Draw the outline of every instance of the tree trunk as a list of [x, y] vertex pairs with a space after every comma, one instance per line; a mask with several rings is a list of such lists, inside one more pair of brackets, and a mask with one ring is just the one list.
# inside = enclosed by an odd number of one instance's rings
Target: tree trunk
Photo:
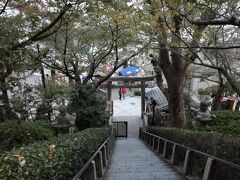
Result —
[[163, 91], [164, 89], [163, 83], [162, 72], [161, 67], [159, 66], [157, 61], [153, 60], [151, 62], [154, 68], [154, 70], [156, 74], [156, 82], [159, 88]]
[[215, 97], [213, 101], [212, 110], [215, 111], [220, 109], [221, 107], [221, 101], [222, 97], [225, 87], [223, 84], [220, 84], [216, 93]]
[[9, 100], [7, 89], [6, 81], [5, 79], [1, 79], [0, 82], [1, 84], [2, 98], [1, 98], [3, 103], [2, 116], [3, 114], [2, 120], [4, 120], [8, 119], [8, 120], [12, 119], [11, 116], [11, 110]]
[[184, 105], [183, 89], [184, 83], [184, 76], [179, 74], [173, 74], [171, 79], [168, 78], [168, 89], [169, 97], [168, 95], [170, 117], [170, 121], [171, 125], [175, 127], [180, 128], [184, 127], [186, 123], [186, 117]]
[[80, 85], [81, 84], [81, 80], [79, 71], [77, 70], [75, 73], [75, 85]]
[[51, 78], [54, 82], [55, 81], [56, 71], [52, 69], [51, 70]]
[[227, 71], [228, 70], [222, 69], [221, 68], [221, 72], [227, 80], [231, 86], [234, 91], [240, 96], [240, 88], [238, 84], [235, 80], [235, 79], [231, 77]]

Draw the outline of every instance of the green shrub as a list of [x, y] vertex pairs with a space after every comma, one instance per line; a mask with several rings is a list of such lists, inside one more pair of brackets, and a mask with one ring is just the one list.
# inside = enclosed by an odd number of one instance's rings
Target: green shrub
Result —
[[16, 129], [16, 133], [13, 142], [6, 147], [1, 147], [4, 149], [9, 149], [13, 147], [14, 146], [22, 146], [23, 144], [27, 145], [26, 144], [32, 143], [36, 141], [44, 140], [48, 139], [53, 136], [54, 136], [54, 132], [50, 124], [46, 122], [40, 122], [42, 121], [34, 122], [22, 122], [18, 128], [17, 123], [16, 121], [9, 121], [0, 124], [0, 142], [3, 142], [7, 140], [13, 133]]
[[219, 132], [223, 133], [238, 134], [240, 135], [240, 113], [239, 111], [235, 111], [223, 110], [219, 110], [211, 113], [216, 116], [216, 118], [213, 122], [213, 125], [211, 126], [211, 130], [212, 129]]
[[183, 129], [170, 128], [154, 127], [148, 127], [147, 131], [173, 141], [184, 145], [192, 148], [212, 155], [221, 158], [235, 163], [240, 164], [240, 136], [236, 136], [220, 134], [215, 132], [202, 132], [194, 131]]
[[198, 90], [198, 94], [201, 95], [209, 95], [216, 92], [217, 90], [217, 86], [212, 86], [205, 88], [201, 88]]
[[[167, 117], [166, 119], [166, 115], [168, 115], [168, 113], [164, 112], [162, 112], [164, 111], [158, 108], [155, 109], [154, 120], [154, 125], [153, 122], [153, 113], [148, 114], [148, 125], [151, 126], [155, 126], [153, 125], [159, 126], [168, 127], [170, 126], [170, 122], [169, 121]], [[167, 109], [166, 111], [168, 111]]]
[[133, 92], [135, 96], [141, 96], [141, 91], [139, 90], [134, 90], [134, 92]]
[[106, 123], [108, 118], [108, 114], [105, 110], [105, 102], [96, 96], [96, 90], [94, 87], [87, 85], [80, 85], [73, 89], [70, 96], [70, 102], [68, 108], [69, 112], [75, 112], [77, 116], [75, 124], [79, 130], [80, 130], [91, 127], [100, 127]]
[[87, 129], [78, 133], [76, 133], [60, 137], [55, 137], [48, 140], [50, 141], [44, 141], [39, 143], [35, 143], [28, 146], [23, 147], [19, 149], [15, 149], [7, 153], [2, 154], [0, 158], [0, 178], [9, 179], [31, 179], [35, 180], [40, 179], [71, 179], [83, 166], [99, 147], [106, 139], [109, 135], [109, 129], [105, 128], [95, 128]]

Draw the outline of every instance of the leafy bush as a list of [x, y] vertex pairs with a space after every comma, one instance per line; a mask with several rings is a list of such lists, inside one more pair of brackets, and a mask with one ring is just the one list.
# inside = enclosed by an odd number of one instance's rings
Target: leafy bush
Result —
[[141, 91], [139, 90], [134, 90], [134, 92], [133, 92], [135, 96], [141, 96]]
[[45, 88], [41, 85], [37, 86], [36, 88], [40, 93], [42, 98], [46, 100], [51, 101], [61, 98], [65, 98], [65, 94], [66, 96], [69, 91], [70, 91], [71, 87], [70, 87], [66, 84], [62, 84], [56, 83], [56, 82], [52, 80], [48, 80], [46, 83], [46, 88]]
[[167, 117], [169, 110], [167, 109], [163, 111], [162, 109], [157, 108], [155, 109], [154, 120], [154, 125], [153, 122], [153, 113], [148, 114], [148, 125], [151, 126], [155, 126], [153, 125], [166, 127], [170, 126], [170, 122], [168, 117], [167, 119]]
[[71, 113], [74, 112], [77, 114], [76, 121], [75, 123], [79, 130], [80, 130], [91, 127], [100, 127], [104, 124], [105, 124], [108, 117], [108, 115], [106, 111], [105, 110], [105, 102], [96, 96], [96, 90], [94, 87], [87, 85], [79, 85], [74, 89], [72, 91], [70, 97], [70, 101], [68, 109], [69, 109]]
[[228, 110], [220, 110], [218, 111], [212, 112], [216, 117], [216, 118], [213, 122], [213, 126], [212, 124], [211, 129], [222, 133], [239, 134], [240, 136], [240, 112], [236, 111], [233, 112]]
[[212, 155], [221, 158], [235, 163], [240, 164], [240, 136], [235, 137], [231, 135], [226, 135], [213, 132], [202, 132], [194, 131], [183, 129], [172, 128], [152, 127], [148, 127], [147, 131], [173, 141], [198, 150]]
[[198, 94], [201, 95], [209, 95], [216, 92], [217, 90], [217, 86], [212, 86], [205, 88], [201, 88], [198, 90]]
[[0, 160], [0, 179], [35, 179], [33, 180], [42, 179], [71, 179], [83, 166], [99, 147], [106, 139], [109, 135], [109, 129], [105, 128], [93, 128], [91, 129], [87, 129], [78, 133], [73, 134], [60, 137], [51, 138], [49, 141], [44, 141], [39, 143], [35, 143], [25, 147], [19, 149], [15, 149], [7, 153], [1, 155]]
[[13, 133], [16, 129], [16, 133], [12, 143], [7, 146], [2, 149], [9, 149], [15, 146], [22, 146], [23, 144], [27, 145], [26, 144], [32, 143], [36, 141], [43, 140], [45, 140], [53, 136], [54, 134], [54, 132], [49, 123], [45, 122], [38, 121], [38, 122], [22, 122], [18, 128], [17, 123], [16, 121], [9, 121], [0, 124], [0, 142], [3, 142], [7, 140]]

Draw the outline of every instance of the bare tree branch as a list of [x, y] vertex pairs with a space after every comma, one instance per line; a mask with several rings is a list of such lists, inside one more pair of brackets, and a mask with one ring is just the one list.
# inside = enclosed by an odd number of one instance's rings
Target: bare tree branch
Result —
[[97, 82], [98, 83], [94, 86], [97, 88], [104, 82], [110, 78], [116, 71], [118, 69], [131, 59], [139, 54], [145, 49], [148, 44], [145, 45], [138, 51], [134, 53], [130, 56], [126, 58], [122, 59], [120, 63], [115, 65], [112, 71], [107, 74], [104, 78]]
[[9, 0], [7, 0], [3, 7], [4, 8], [0, 11], [0, 15], [4, 13], [7, 6], [9, 2]]
[[203, 49], [210, 49], [211, 51], [211, 49], [215, 50], [216, 48], [216, 50], [220, 49], [221, 50], [236, 49], [240, 48], [240, 45], [228, 46], [215, 46], [217, 47], [211, 46], [193, 46], [189, 45], [191, 46], [180, 46], [176, 48], [186, 49], [190, 49], [189, 48], [193, 49], [197, 48], [196, 49], [200, 48]]
[[194, 78], [205, 79], [205, 80], [219, 84], [220, 84], [220, 82], [209, 78], [203, 77], [205, 76], [197, 75], [193, 75]]
[[187, 16], [185, 16], [188, 20], [191, 23], [195, 25], [201, 26], [202, 25], [208, 26], [209, 25], [231, 25], [240, 27], [240, 19], [238, 17], [234, 16], [230, 17], [232, 18], [226, 19], [212, 19], [206, 20], [200, 19], [194, 20], [191, 18]]

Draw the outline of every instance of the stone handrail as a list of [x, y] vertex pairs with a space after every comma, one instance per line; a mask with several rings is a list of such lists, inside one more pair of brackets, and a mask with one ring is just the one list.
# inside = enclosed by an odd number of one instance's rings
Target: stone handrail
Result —
[[76, 175], [74, 176], [73, 180], [82, 180], [80, 179], [89, 180], [97, 180], [97, 178], [101, 178], [103, 175], [105, 168], [107, 167], [108, 161], [109, 160], [112, 153], [115, 139], [115, 135], [113, 130], [111, 127], [111, 133], [109, 137], [106, 140], [99, 148], [94, 154]]
[[[140, 128], [139, 134], [139, 138], [142, 140], [155, 151], [163, 158], [171, 164], [181, 173], [188, 179], [198, 179], [207, 180], [214, 179], [216, 178], [211, 178], [211, 171], [217, 167], [215, 167], [217, 163], [217, 162], [221, 164], [229, 169], [233, 170], [238, 173], [234, 175], [234, 180], [239, 179], [240, 175], [240, 166], [236, 164], [230, 162], [213, 156], [194, 149], [169, 140], [159, 136], [150, 133], [145, 131]], [[206, 159], [206, 163], [204, 160], [205, 165], [203, 168], [203, 172], [200, 177], [192, 177], [188, 174], [190, 166], [190, 159], [192, 158], [193, 154], [197, 155], [202, 158], [197, 159], [200, 161], [200, 159]], [[177, 154], [180, 148], [184, 150], [185, 151], [185, 155], [184, 160], [182, 166], [179, 166], [179, 163], [176, 161], [179, 161], [179, 158], [177, 158]], [[194, 165], [191, 161], [191, 167], [194, 167]], [[161, 147], [160, 143], [161, 144], [162, 142], [163, 146]], [[171, 147], [170, 150], [171, 150], [169, 153], [169, 147]], [[222, 177], [223, 180], [226, 177]]]

